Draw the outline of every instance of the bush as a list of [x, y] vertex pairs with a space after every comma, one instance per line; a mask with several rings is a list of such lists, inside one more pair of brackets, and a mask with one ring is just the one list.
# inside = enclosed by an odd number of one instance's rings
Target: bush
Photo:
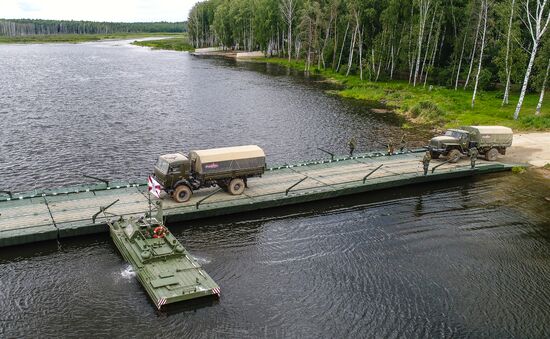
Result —
[[526, 171], [524, 167], [520, 166], [514, 166], [512, 169], [512, 173], [519, 174], [521, 174], [525, 172]]
[[521, 124], [525, 127], [536, 129], [546, 129], [550, 128], [550, 116], [546, 115], [545, 116], [541, 115], [537, 116], [533, 115], [528, 115], [526, 116], [520, 116], [519, 120], [520, 120]]
[[433, 121], [437, 121], [442, 122], [445, 115], [445, 112], [439, 108], [436, 104], [430, 101], [421, 101], [412, 107], [410, 111], [411, 115], [415, 118], [419, 118], [423, 120]]
[[433, 73], [433, 79], [437, 84], [441, 84], [450, 87], [454, 87], [454, 81], [455, 77], [451, 70], [446, 68], [435, 68], [434, 72]]
[[488, 91], [490, 90], [494, 90], [495, 89], [495, 85], [492, 78], [492, 74], [489, 70], [485, 69], [480, 70], [479, 83], [478, 85], [480, 89]]

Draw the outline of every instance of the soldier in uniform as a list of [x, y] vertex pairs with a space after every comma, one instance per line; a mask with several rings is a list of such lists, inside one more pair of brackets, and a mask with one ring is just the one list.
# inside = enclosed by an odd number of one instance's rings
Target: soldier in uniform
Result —
[[471, 167], [472, 169], [475, 168], [475, 164], [479, 153], [477, 149], [478, 148], [473, 147], [471, 148], [470, 148], [469, 152], [471, 164]]
[[348, 143], [350, 155], [351, 158], [353, 155], [353, 153], [357, 145], [356, 146], [356, 141], [354, 137], [352, 137], [349, 141]]
[[388, 155], [390, 155], [394, 154], [394, 146], [392, 138], [391, 140], [390, 138], [387, 147], [388, 145]]
[[429, 164], [432, 158], [430, 152], [428, 151], [427, 150], [422, 160], [423, 166], [424, 176], [426, 176], [428, 172]]
[[400, 152], [403, 152], [407, 145], [407, 143], [405, 139], [405, 134], [403, 134], [403, 135], [400, 142]]

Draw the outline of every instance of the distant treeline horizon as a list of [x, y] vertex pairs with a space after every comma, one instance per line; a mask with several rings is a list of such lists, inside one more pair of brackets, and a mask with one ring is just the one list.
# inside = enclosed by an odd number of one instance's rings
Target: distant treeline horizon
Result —
[[71, 20], [55, 20], [33, 19], [0, 19], [0, 36], [18, 37], [18, 36], [41, 35], [70, 34], [101, 34], [124, 33], [181, 33], [187, 31], [187, 22], [134, 22], [130, 23], [122, 22], [104, 22]]

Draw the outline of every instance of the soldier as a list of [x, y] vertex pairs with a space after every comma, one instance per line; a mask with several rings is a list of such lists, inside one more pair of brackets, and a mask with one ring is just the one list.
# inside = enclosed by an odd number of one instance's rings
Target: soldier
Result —
[[432, 158], [431, 159], [431, 155], [429, 151], [426, 151], [426, 152], [422, 160], [423, 166], [424, 176], [426, 176], [428, 172], [429, 164]]
[[470, 148], [469, 152], [471, 164], [471, 168], [473, 169], [475, 168], [475, 164], [479, 153], [477, 149], [478, 148], [473, 147], [471, 148]]
[[354, 137], [352, 137], [349, 141], [348, 143], [350, 155], [351, 158], [353, 155], [353, 153], [357, 145], [356, 146], [356, 141]]
[[403, 152], [407, 145], [407, 143], [405, 139], [405, 134], [403, 134], [403, 135], [400, 142], [400, 152]]
[[391, 139], [389, 139], [388, 146], [388, 155], [390, 155], [394, 154], [394, 147], [393, 140]]

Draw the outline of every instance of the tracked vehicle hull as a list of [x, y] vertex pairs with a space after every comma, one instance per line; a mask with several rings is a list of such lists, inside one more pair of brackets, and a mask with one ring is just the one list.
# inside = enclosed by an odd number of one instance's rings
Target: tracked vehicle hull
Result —
[[[125, 260], [131, 264], [140, 282], [157, 308], [160, 309], [165, 305], [203, 297], [220, 297], [220, 288], [167, 229], [155, 219], [137, 218], [121, 219], [109, 223], [111, 237], [113, 241]], [[161, 227], [165, 233], [160, 237], [156, 237], [155, 230]]]

